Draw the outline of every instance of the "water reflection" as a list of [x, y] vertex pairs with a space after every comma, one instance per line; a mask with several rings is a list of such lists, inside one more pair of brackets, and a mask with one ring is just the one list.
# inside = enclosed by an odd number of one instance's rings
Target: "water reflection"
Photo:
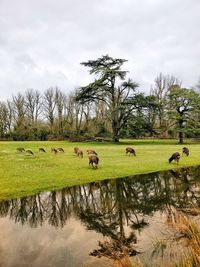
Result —
[[197, 168], [187, 168], [167, 172], [136, 176], [128, 178], [108, 180], [73, 187], [65, 188], [59, 191], [55, 191], [48, 193], [43, 193], [36, 195], [13, 200], [0, 202], [0, 217], [9, 217], [10, 220], [23, 225], [28, 225], [32, 228], [36, 228], [47, 223], [57, 229], [62, 228], [66, 225], [67, 221], [73, 218], [81, 222], [87, 231], [93, 231], [100, 234], [104, 237], [103, 241], [98, 239], [96, 245], [91, 251], [88, 251], [89, 255], [99, 257], [106, 257], [115, 261], [124, 259], [127, 256], [134, 256], [144, 251], [137, 248], [138, 240], [137, 235], [148, 228], [151, 223], [150, 218], [158, 211], [165, 214], [169, 221], [174, 209], [190, 208], [192, 206], [200, 206], [200, 167]]

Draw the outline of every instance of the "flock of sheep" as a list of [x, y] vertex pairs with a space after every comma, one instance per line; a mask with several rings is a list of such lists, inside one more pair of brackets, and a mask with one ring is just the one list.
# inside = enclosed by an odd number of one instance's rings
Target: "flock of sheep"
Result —
[[[181, 156], [179, 152], [174, 152], [176, 153], [173, 153], [171, 157], [170, 157], [168, 161], [169, 161], [170, 164], [173, 160], [178, 164]], [[135, 157], [136, 155], [136, 153], [134, 149], [130, 147], [127, 147], [126, 150], [126, 155], [129, 153], [134, 155]], [[182, 154], [188, 156], [189, 156], [189, 149], [187, 147], [183, 147], [182, 150]]]
[[[89, 159], [89, 167], [90, 165], [94, 168], [98, 168], [99, 158], [97, 154], [94, 150], [87, 150], [87, 152]], [[34, 155], [34, 153], [29, 149], [26, 150], [22, 147], [20, 147], [16, 149], [17, 153], [21, 153], [24, 152], [28, 154], [29, 155]], [[76, 147], [74, 148], [74, 152], [78, 157], [83, 158], [83, 152], [80, 148]], [[51, 148], [51, 153], [52, 151], [55, 155], [56, 154], [60, 152], [64, 152], [64, 149], [62, 148]], [[47, 153], [46, 152], [44, 148], [39, 148], [38, 151], [43, 153]]]
[[[93, 150], [87, 150], [87, 152], [89, 160], [89, 167], [91, 164], [92, 168], [98, 168], [99, 160], [98, 154]], [[169, 163], [171, 163], [173, 161], [177, 162], [178, 165], [180, 159], [180, 155], [181, 156], [179, 152], [176, 152], [172, 154], [172, 155], [169, 159]], [[17, 149], [17, 153], [20, 153], [25, 152], [30, 155], [34, 155], [34, 153], [29, 149], [25, 150], [24, 148], [20, 147], [18, 148]], [[136, 152], [135, 151], [132, 147], [127, 147], [125, 150], [126, 155], [128, 155], [128, 154], [136, 156]], [[83, 158], [83, 152], [80, 148], [76, 147], [74, 149], [75, 156], [76, 155], [81, 158]], [[51, 148], [51, 153], [52, 151], [55, 155], [56, 154], [60, 152], [64, 152], [64, 149], [62, 148]], [[189, 150], [187, 147], [183, 147], [181, 152], [187, 156], [189, 156]], [[41, 152], [45, 153], [46, 152], [44, 148], [39, 148], [38, 151]]]
[[[173, 160], [177, 162], [178, 165], [181, 156], [179, 152], [174, 152], [176, 153], [173, 153], [171, 157], [169, 158], [169, 162], [170, 164]], [[182, 150], [182, 154], [188, 156], [189, 156], [189, 149], [187, 147], [183, 147]]]

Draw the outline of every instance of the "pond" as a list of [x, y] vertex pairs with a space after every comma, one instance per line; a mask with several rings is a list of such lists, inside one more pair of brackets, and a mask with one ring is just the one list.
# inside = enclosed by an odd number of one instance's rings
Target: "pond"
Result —
[[[30, 266], [51, 267], [55, 266], [61, 267], [126, 266], [132, 266], [131, 263], [135, 262], [136, 266], [172, 266], [179, 258], [188, 253], [187, 248], [184, 244], [173, 244], [173, 230], [169, 223], [174, 220], [176, 211], [187, 211], [200, 205], [200, 167], [195, 167], [131, 177], [108, 180], [67, 188], [57, 191], [42, 193], [32, 196], [0, 202], [0, 267], [21, 267]], [[195, 221], [199, 222], [198, 212], [189, 216], [195, 217]]]

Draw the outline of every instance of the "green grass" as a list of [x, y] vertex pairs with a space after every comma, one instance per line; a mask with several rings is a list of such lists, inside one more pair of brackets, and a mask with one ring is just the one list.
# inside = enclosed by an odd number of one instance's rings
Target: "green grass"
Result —
[[[110, 143], [94, 143], [90, 142], [80, 143], [71, 143], [66, 141], [42, 142], [0, 142], [0, 199], [6, 199], [29, 195], [43, 191], [56, 189], [68, 186], [76, 185], [98, 180], [121, 177], [138, 174], [148, 173], [156, 171], [171, 169], [177, 167], [176, 163], [169, 164], [168, 159], [172, 153], [177, 151], [181, 152], [182, 146], [178, 145], [176, 140], [124, 140], [118, 144]], [[191, 155], [188, 157], [181, 157], [179, 167], [186, 166], [200, 165], [200, 144], [187, 144]], [[100, 159], [100, 164], [97, 170], [88, 167], [88, 157], [86, 154], [86, 149], [93, 149], [97, 151]], [[16, 147], [30, 148], [36, 155], [30, 156], [23, 153], [16, 153]], [[125, 148], [130, 145], [136, 149], [137, 156], [125, 156]], [[84, 155], [83, 159], [77, 157], [72, 153], [75, 146], [79, 147], [84, 151]], [[50, 147], [63, 147], [66, 153], [60, 153], [56, 155], [50, 152]], [[38, 153], [38, 147], [44, 147], [48, 153]]]

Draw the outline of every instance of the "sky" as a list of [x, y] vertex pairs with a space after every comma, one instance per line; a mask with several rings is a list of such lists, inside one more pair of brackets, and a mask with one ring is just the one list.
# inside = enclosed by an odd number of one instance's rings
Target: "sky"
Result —
[[156, 77], [161, 73], [176, 76], [182, 83], [182, 87], [191, 87], [196, 85], [200, 77], [200, 0], [194, 0], [72, 0], [0, 0], [0, 100], [4, 100], [19, 92], [23, 92], [27, 89], [32, 88], [42, 91], [55, 85], [67, 93], [91, 81], [88, 69], [81, 65], [80, 62], [98, 58], [103, 55], [108, 54], [113, 57], [127, 59], [124, 69], [129, 71], [128, 76], [141, 85], [138, 89], [148, 93]]

